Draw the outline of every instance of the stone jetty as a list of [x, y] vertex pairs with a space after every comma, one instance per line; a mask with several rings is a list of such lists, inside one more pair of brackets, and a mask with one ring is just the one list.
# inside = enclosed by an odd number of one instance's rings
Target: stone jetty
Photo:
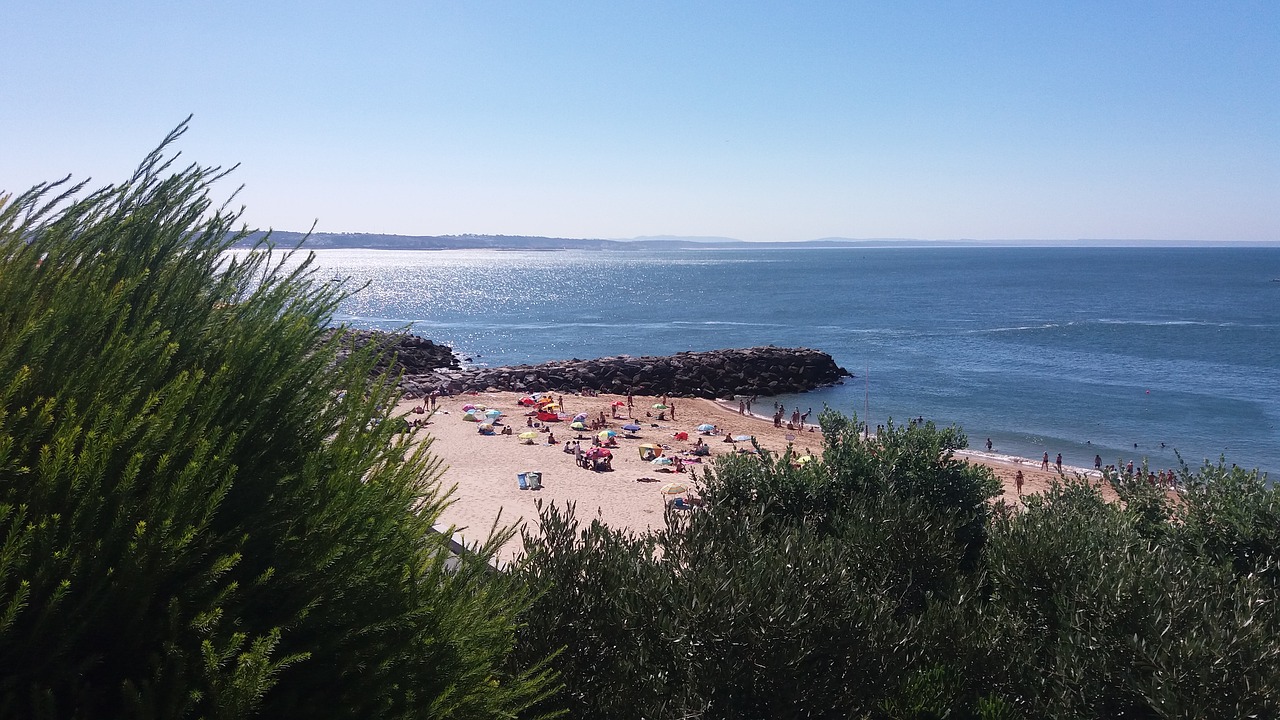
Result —
[[356, 345], [377, 341], [386, 344], [396, 358], [393, 370], [403, 373], [402, 385], [407, 397], [475, 391], [555, 392], [580, 392], [586, 390], [619, 394], [668, 395], [679, 397], [722, 398], [738, 395], [772, 395], [801, 392], [839, 383], [852, 374], [837, 365], [828, 353], [806, 348], [784, 348], [771, 346], [678, 353], [667, 356], [618, 356], [587, 360], [576, 359], [532, 365], [466, 369], [448, 347], [417, 336], [355, 331]]

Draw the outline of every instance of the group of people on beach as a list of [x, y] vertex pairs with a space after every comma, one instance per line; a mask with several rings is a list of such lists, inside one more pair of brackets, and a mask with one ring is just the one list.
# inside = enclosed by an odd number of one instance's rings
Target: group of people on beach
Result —
[[[794, 430], [797, 429], [803, 429], [807, 423], [809, 415], [812, 413], [812, 407], [802, 414], [797, 406], [792, 412], [790, 417], [785, 424], [786, 429]], [[776, 403], [773, 418], [773, 424], [775, 428], [782, 428], [784, 424], [784, 419], [786, 416], [786, 407], [780, 403]]]

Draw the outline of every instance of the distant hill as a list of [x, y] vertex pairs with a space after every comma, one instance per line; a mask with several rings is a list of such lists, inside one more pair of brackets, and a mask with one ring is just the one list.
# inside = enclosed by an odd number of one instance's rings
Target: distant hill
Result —
[[[601, 250], [628, 251], [662, 249], [729, 249], [734, 248], [775, 249], [912, 246], [970, 245], [985, 244], [971, 241], [927, 241], [903, 239], [860, 239], [830, 238], [807, 241], [781, 242], [749, 242], [730, 238], [700, 237], [653, 236], [630, 239], [594, 239], [554, 238], [535, 236], [475, 235], [415, 236], [359, 233], [313, 233], [307, 240], [307, 248], [314, 249], [354, 248], [397, 250], [443, 250], [466, 249], [515, 250]], [[278, 246], [294, 246], [305, 237], [304, 233], [285, 231], [273, 231], [270, 236]], [[241, 246], [251, 245], [263, 236], [264, 232], [255, 232]]]
[[[665, 249], [772, 249], [910, 247], [1001, 247], [1024, 246], [1131, 247], [1274, 246], [1274, 242], [1243, 243], [1200, 241], [1115, 240], [1096, 239], [1058, 240], [1031, 239], [1021, 240], [927, 240], [896, 238], [878, 238], [858, 239], [832, 237], [803, 241], [771, 242], [753, 242], [717, 237], [648, 236], [631, 239], [602, 239], [556, 238], [536, 236], [478, 235], [414, 236], [361, 233], [313, 233], [307, 240], [308, 249], [352, 248], [396, 250], [450, 250], [465, 249], [557, 251], [566, 250], [626, 251]], [[295, 246], [306, 236], [303, 232], [273, 231], [270, 236], [279, 247]], [[240, 246], [248, 246], [262, 237], [264, 232], [255, 232]]]

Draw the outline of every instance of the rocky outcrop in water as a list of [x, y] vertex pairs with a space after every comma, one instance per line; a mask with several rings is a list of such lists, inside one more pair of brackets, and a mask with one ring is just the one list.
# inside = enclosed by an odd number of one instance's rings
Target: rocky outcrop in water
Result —
[[587, 389], [599, 392], [710, 398], [738, 395], [771, 395], [800, 392], [838, 383], [852, 375], [837, 365], [829, 354], [806, 348], [765, 347], [678, 353], [670, 356], [619, 356], [588, 360], [573, 360], [531, 365], [464, 370], [460, 369], [442, 369], [424, 373], [406, 372], [402, 385], [410, 398], [433, 393], [454, 394], [461, 392], [498, 390], [521, 392], [551, 391], [576, 392]]
[[[447, 370], [460, 368], [459, 359], [448, 346], [437, 344], [427, 338], [405, 333], [391, 333], [369, 330], [356, 330], [347, 328], [346, 333], [347, 340], [356, 348], [362, 348], [371, 343], [382, 345], [388, 350], [387, 356], [379, 364], [379, 369], [386, 369], [390, 362], [394, 363], [391, 367], [393, 372], [402, 373], [406, 376], [418, 376], [442, 369]], [[339, 351], [343, 354], [350, 351]], [[326, 337], [331, 336], [332, 331]]]

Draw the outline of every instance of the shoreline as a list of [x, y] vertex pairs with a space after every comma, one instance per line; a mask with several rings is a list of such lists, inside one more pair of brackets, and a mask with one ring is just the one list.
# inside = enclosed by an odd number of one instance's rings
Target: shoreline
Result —
[[[562, 410], [570, 415], [584, 413], [597, 420], [603, 412], [608, 428], [619, 432], [610, 472], [597, 472], [577, 466], [574, 455], [563, 452], [563, 442], [579, 437], [584, 450], [597, 432], [570, 430], [568, 422], [553, 422], [536, 429], [519, 404], [520, 392], [480, 392], [439, 398], [434, 413], [413, 414], [410, 410], [423, 404], [421, 399], [402, 399], [394, 413], [427, 424], [412, 431], [415, 444], [430, 438], [430, 452], [442, 461], [441, 488], [453, 488], [452, 500], [438, 521], [439, 528], [467, 545], [484, 539], [494, 524], [536, 527], [537, 502], [574, 503], [579, 521], [586, 523], [597, 518], [612, 527], [639, 532], [662, 527], [668, 496], [660, 491], [670, 483], [681, 483], [695, 496], [699, 476], [708, 468], [706, 461], [723, 454], [752, 452], [750, 442], [726, 442], [725, 436], [751, 435], [764, 449], [781, 453], [789, 443], [797, 454], [821, 454], [824, 437], [813, 422], [801, 430], [773, 427], [772, 418], [737, 413], [736, 403], [692, 398], [671, 398], [677, 419], [652, 408], [661, 398], [634, 395], [634, 407], [628, 418], [625, 395], [564, 395]], [[1018, 504], [1014, 476], [1020, 469], [1024, 475], [1024, 496], [1043, 492], [1058, 475], [1057, 470], [1041, 471], [1039, 461], [980, 451], [956, 451], [957, 458], [990, 468], [1004, 487], [999, 499]], [[482, 435], [476, 423], [463, 420], [463, 405], [477, 404], [502, 411], [512, 434]], [[639, 459], [640, 444], [659, 444], [668, 457], [680, 456], [688, 472], [677, 473]], [[544, 488], [539, 491], [518, 489], [517, 474], [540, 471]], [[499, 552], [499, 563], [511, 560], [522, 546], [519, 535]], [[701, 437], [712, 457], [699, 459], [686, 454]], [[717, 426], [717, 435], [699, 435], [694, 428], [704, 423]], [[1064, 466], [1066, 476], [1076, 471], [1096, 480], [1098, 472]], [[621, 426], [633, 419], [641, 431], [623, 434]], [[525, 432], [537, 432], [532, 445], [518, 436]], [[612, 415], [613, 403], [622, 403], [617, 418]], [[556, 445], [547, 444], [548, 435], [555, 435]]]
[[[971, 460], [977, 463], [990, 466], [998, 465], [1008, 467], [1015, 471], [1019, 469], [1027, 470], [1033, 467], [1039, 471], [1044, 471], [1041, 460], [1000, 452], [969, 449], [955, 450], [956, 456]], [[772, 425], [772, 418], [753, 411], [749, 413], [739, 413], [733, 406], [734, 401], [718, 399], [713, 401], [723, 409], [745, 418], [752, 418]], [[1062, 468], [1064, 474], [1072, 475], [1076, 474], [1096, 480], [1102, 479], [1102, 472], [1096, 469], [1064, 464]], [[808, 432], [809, 428], [815, 428], [817, 432], [822, 432], [816, 423], [808, 423], [793, 432]], [[1052, 464], [1048, 472], [1057, 472]]]

